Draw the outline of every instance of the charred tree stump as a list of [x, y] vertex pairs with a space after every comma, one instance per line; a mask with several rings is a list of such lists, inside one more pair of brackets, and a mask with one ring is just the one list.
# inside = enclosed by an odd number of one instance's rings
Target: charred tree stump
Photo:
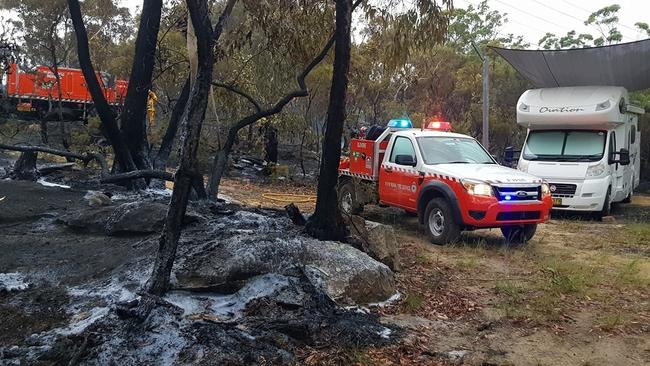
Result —
[[17, 180], [22, 180], [35, 181], [38, 179], [39, 175], [38, 171], [36, 167], [37, 157], [37, 153], [32, 151], [26, 151], [22, 152], [19, 158], [14, 165], [12, 172], [10, 174], [10, 178]]
[[290, 204], [285, 206], [285, 210], [288, 216], [294, 224], [300, 226], [304, 226], [307, 222], [304, 217], [299, 208], [293, 203]]

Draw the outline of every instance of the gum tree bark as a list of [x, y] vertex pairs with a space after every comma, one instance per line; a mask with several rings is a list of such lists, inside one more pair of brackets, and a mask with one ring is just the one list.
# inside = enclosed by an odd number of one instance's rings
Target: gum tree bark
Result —
[[161, 16], [162, 0], [144, 0], [138, 32], [135, 45], [135, 52], [124, 106], [121, 117], [121, 131], [137, 169], [151, 169], [151, 164], [149, 160], [149, 148], [146, 130], [146, 113], [148, 94], [151, 84], [155, 60], [155, 54]]
[[187, 0], [188, 11], [195, 31], [198, 59], [198, 70], [187, 105], [182, 118], [180, 139], [181, 143], [181, 149], [179, 166], [175, 174], [174, 187], [163, 230], [159, 242], [159, 249], [152, 274], [147, 283], [147, 293], [154, 295], [160, 295], [168, 290], [170, 274], [174, 262], [181, 230], [182, 221], [186, 211], [190, 191], [194, 182], [199, 174], [198, 166], [197, 153], [202, 125], [207, 107], [212, 79], [213, 63], [214, 58], [213, 51], [214, 45], [222, 33], [223, 25], [231, 12], [236, 0], [228, 0], [214, 31], [210, 23], [207, 0]]
[[341, 140], [346, 113], [346, 104], [351, 44], [351, 30], [352, 0], [336, 0], [336, 6], [335, 55], [326, 129], [323, 144], [323, 157], [321, 161], [317, 192], [317, 199], [315, 212], [309, 219], [306, 226], [306, 230], [311, 236], [323, 240], [343, 240], [347, 235], [347, 230], [339, 211], [336, 188], [338, 177], [338, 169], [341, 153]]

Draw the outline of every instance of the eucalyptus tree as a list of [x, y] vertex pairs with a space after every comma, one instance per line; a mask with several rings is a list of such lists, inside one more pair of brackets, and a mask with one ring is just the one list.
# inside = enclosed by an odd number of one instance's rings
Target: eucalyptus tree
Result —
[[[96, 109], [108, 138], [112, 145], [116, 158], [114, 167], [119, 172], [128, 172], [147, 169], [151, 166], [148, 157], [148, 144], [145, 120], [146, 104], [154, 67], [156, 46], [162, 8], [162, 0], [144, 0], [137, 37], [135, 43], [135, 48], [128, 88], [121, 119], [121, 127], [117, 122], [117, 117], [108, 104], [96, 77], [96, 73], [91, 59], [88, 33], [84, 21], [79, 0], [68, 0], [68, 5], [77, 40], [77, 49], [81, 68], [85, 78]], [[144, 182], [139, 181], [135, 184], [140, 187], [144, 187]]]

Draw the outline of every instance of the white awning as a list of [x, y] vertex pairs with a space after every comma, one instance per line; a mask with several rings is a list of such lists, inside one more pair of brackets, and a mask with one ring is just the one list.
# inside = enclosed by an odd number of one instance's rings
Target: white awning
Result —
[[521, 74], [539, 88], [570, 86], [589, 86], [593, 85], [608, 86], [621, 86], [631, 91], [650, 88], [650, 38], [646, 40], [607, 46], [577, 49], [555, 50], [532, 50], [510, 49], [490, 47], [514, 67]]

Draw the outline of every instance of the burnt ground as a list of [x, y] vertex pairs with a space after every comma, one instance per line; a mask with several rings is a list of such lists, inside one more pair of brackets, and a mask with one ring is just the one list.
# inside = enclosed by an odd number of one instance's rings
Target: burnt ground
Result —
[[[255, 293], [262, 289], [274, 289], [270, 293], [247, 299], [241, 315], [237, 309], [237, 294], [217, 293], [210, 289], [174, 292], [170, 300], [158, 299], [150, 316], [145, 319], [130, 316], [128, 311], [119, 312], [117, 304], [136, 298], [150, 271], [157, 245], [157, 235], [113, 236], [76, 232], [55, 221], [57, 217], [88, 205], [85, 189], [49, 187], [29, 182], [0, 181], [0, 206], [0, 329], [0, 364], [102, 364], [111, 363], [128, 365], [185, 363], [246, 365], [251, 364], [291, 364], [300, 362], [302, 347], [362, 347], [391, 343], [399, 334], [398, 327], [379, 324], [377, 315], [342, 308], [308, 282], [299, 268], [290, 275], [267, 276], [254, 281], [248, 292]], [[226, 204], [216, 213], [204, 207], [195, 207], [205, 220], [186, 227], [179, 256], [197, 251], [212, 232], [206, 228], [219, 220], [218, 215], [242, 209], [238, 205]], [[210, 301], [225, 303], [223, 312], [216, 314], [209, 312], [187, 315], [187, 307], [203, 306]], [[134, 196], [118, 191], [117, 200], [147, 199], [165, 202], [169, 198], [153, 194]], [[271, 220], [283, 213], [257, 210]]]
[[[298, 343], [288, 334], [310, 335], [308, 327], [287, 327], [284, 322], [270, 330], [265, 319], [279, 309], [265, 307], [266, 301], [251, 309], [251, 322], [234, 324], [215, 319], [197, 319], [190, 322], [174, 307], [159, 306], [147, 323], [123, 322], [112, 311], [105, 321], [96, 322], [83, 332], [63, 337], [47, 352], [39, 348], [42, 341], [37, 335], [65, 328], [73, 319], [82, 323], [93, 319], [96, 311], [121, 298], [110, 286], [113, 278], [123, 277], [130, 282], [128, 289], [136, 292], [156, 249], [155, 236], [113, 237], [73, 232], [53, 223], [58, 215], [86, 205], [85, 189], [46, 187], [32, 183], [0, 181], [0, 228], [0, 273], [27, 273], [28, 290], [0, 293], [0, 356], [12, 362], [21, 359], [24, 346], [41, 353], [40, 364], [96, 363], [117, 358], [106, 349], [126, 354], [119, 364], [139, 364], [166, 360], [166, 349], [174, 349], [184, 363], [210, 364], [210, 360], [219, 359], [235, 364], [262, 364], [267, 363], [393, 365], [416, 364], [525, 365], [649, 365], [650, 359], [650, 195], [638, 194], [631, 205], [619, 205], [609, 222], [597, 222], [581, 215], [555, 215], [551, 222], [540, 227], [533, 241], [522, 247], [508, 247], [496, 230], [482, 230], [464, 235], [462, 242], [445, 247], [431, 245], [415, 220], [398, 210], [367, 206], [363, 217], [394, 226], [397, 233], [404, 270], [396, 275], [401, 298], [396, 304], [370, 310], [386, 325], [401, 330], [398, 338], [374, 347], [360, 337], [349, 342], [332, 343], [347, 327], [323, 334], [318, 342]], [[299, 206], [305, 213], [313, 209], [313, 185], [284, 180], [261, 184], [255, 179], [238, 177], [224, 180], [222, 193], [250, 207], [282, 208], [287, 202], [270, 199], [268, 193], [282, 193], [288, 201], [301, 194]], [[183, 343], [174, 338], [171, 347], [160, 347], [161, 334], [182, 334]], [[146, 350], [145, 355], [129, 353], [134, 344]], [[118, 334], [120, 342], [111, 344], [109, 337]], [[257, 358], [241, 358], [250, 352]], [[367, 324], [366, 318], [352, 325]], [[326, 319], [334, 313], [324, 311]], [[253, 333], [260, 342], [250, 340]], [[75, 307], [82, 297], [83, 306]]]

